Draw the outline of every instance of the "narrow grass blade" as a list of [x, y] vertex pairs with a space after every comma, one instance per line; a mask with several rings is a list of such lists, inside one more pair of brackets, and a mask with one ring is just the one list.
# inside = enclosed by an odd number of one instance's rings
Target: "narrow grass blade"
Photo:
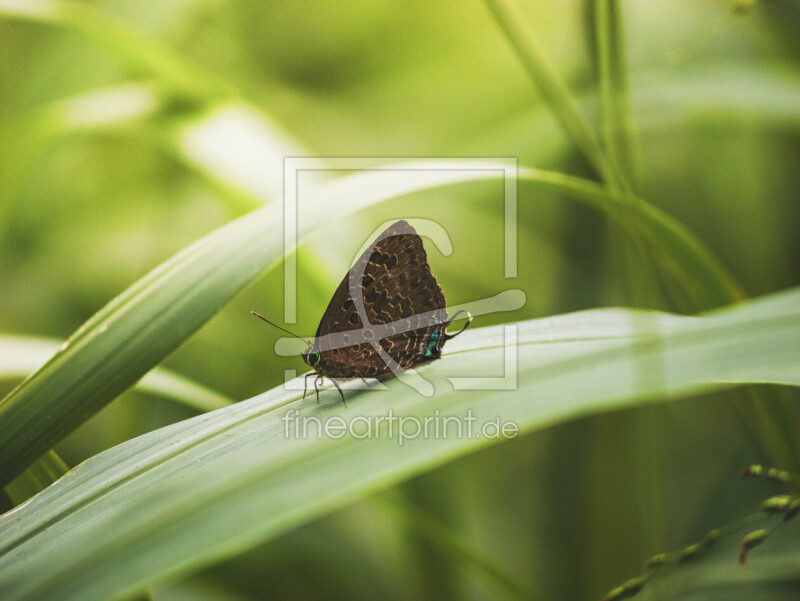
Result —
[[525, 16], [513, 0], [486, 0], [487, 6], [502, 29], [543, 97], [564, 129], [597, 172], [606, 183], [624, 189], [624, 183], [619, 174], [603, 153], [596, 135], [577, 102], [546, 57], [533, 32], [525, 23]]

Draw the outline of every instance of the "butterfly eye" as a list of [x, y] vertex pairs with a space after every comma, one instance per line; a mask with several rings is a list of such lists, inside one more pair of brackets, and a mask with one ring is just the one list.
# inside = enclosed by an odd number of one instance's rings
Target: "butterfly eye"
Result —
[[319, 362], [320, 358], [319, 352], [313, 351], [308, 354], [308, 363], [313, 366], [314, 366]]

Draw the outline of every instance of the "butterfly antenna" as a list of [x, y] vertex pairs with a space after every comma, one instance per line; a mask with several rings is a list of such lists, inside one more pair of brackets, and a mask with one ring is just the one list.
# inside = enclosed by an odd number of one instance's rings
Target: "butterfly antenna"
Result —
[[251, 311], [251, 314], [257, 317], [265, 322], [290, 335], [301, 340], [310, 346], [313, 346], [311, 342], [308, 340], [299, 336], [296, 334], [272, 322], [261, 315], [255, 311]]

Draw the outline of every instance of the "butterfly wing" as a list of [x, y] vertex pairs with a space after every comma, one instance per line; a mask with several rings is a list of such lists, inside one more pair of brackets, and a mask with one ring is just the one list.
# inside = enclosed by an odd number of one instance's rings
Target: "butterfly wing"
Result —
[[[400, 220], [391, 226], [364, 252], [336, 290], [319, 325], [315, 347], [322, 357], [316, 371], [327, 376], [337, 378], [366, 377], [390, 377], [393, 373], [379, 351], [369, 341], [351, 345], [352, 340], [373, 338], [402, 370], [438, 359], [444, 339], [443, 331], [447, 324], [444, 294], [430, 268], [421, 239], [411, 225]], [[350, 289], [351, 281], [357, 282], [361, 273], [360, 295], [367, 324], [363, 323]]]

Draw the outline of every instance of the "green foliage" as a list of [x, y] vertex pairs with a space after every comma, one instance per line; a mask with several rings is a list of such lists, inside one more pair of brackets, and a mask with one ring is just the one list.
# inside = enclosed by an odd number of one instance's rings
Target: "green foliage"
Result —
[[[490, 423], [496, 414], [517, 425], [522, 435], [558, 421], [658, 397], [664, 399], [715, 386], [746, 382], [777, 382], [799, 385], [800, 290], [705, 318], [680, 318], [662, 314], [599, 310], [518, 324], [518, 386], [516, 390], [447, 390], [444, 373], [476, 374], [489, 365], [502, 365], [504, 326], [480, 329], [451, 343], [451, 356], [425, 370], [439, 390], [433, 401], [394, 381], [384, 403], [370, 402], [370, 392], [349, 401], [357, 416], [339, 402], [336, 390], [329, 391], [322, 406], [300, 399], [300, 393], [277, 389], [245, 402], [144, 435], [90, 459], [1, 523], [0, 587], [8, 599], [102, 599], [116, 596], [187, 566], [202, 565], [336, 509], [361, 496], [501, 440], [504, 436], [488, 437], [477, 426]], [[413, 436], [418, 424], [435, 415], [462, 416], [474, 415], [475, 435], [450, 430], [446, 436]], [[349, 437], [322, 433], [336, 418], [348, 427]], [[395, 431], [377, 421], [389, 406], [398, 420]], [[314, 417], [308, 426], [293, 418]], [[733, 352], [747, 345], [749, 353]]]
[[[331, 599], [597, 599], [611, 589], [615, 598], [785, 599], [797, 588], [796, 526], [723, 535], [762, 502], [775, 521], [796, 513], [799, 430], [796, 388], [800, 371], [797, 138], [800, 133], [799, 13], [794, 2], [556, 3], [487, 0], [485, 4], [353, 2], [227, 3], [208, 0], [170, 0], [158, 3], [0, 0], [0, 397], [0, 507], [14, 510], [0, 516], [0, 597], [7, 599], [102, 599], [144, 594], [152, 599], [326, 598]], [[272, 347], [280, 336], [249, 317], [252, 308], [280, 323], [287, 289], [283, 270], [297, 268], [297, 331], [310, 334], [351, 259], [379, 223], [412, 216], [436, 220], [450, 234], [454, 253], [444, 258], [428, 243], [433, 270], [452, 306], [520, 289], [528, 303], [510, 312], [483, 315], [421, 374], [437, 386], [431, 399], [394, 380], [387, 391], [348, 391], [348, 408], [328, 389], [319, 403], [283, 386], [285, 369], [305, 369], [298, 357], [278, 357]], [[475, 414], [480, 422], [514, 423], [516, 437], [387, 438], [288, 436], [283, 418], [292, 409], [301, 417], [349, 420], [383, 416], [390, 409], [403, 418]], [[505, 278], [505, 181], [492, 158], [476, 158], [470, 171], [448, 169], [447, 156], [516, 157], [518, 167], [516, 224], [517, 278]], [[370, 157], [369, 169], [341, 172], [335, 159], [319, 158], [297, 176], [299, 248], [284, 245], [284, 156]], [[506, 390], [453, 388], [447, 377], [497, 376], [507, 368], [507, 323], [517, 328], [516, 382]], [[766, 493], [736, 481], [742, 466], [759, 463], [780, 467], [764, 471]], [[647, 556], [659, 567], [637, 577]]]

